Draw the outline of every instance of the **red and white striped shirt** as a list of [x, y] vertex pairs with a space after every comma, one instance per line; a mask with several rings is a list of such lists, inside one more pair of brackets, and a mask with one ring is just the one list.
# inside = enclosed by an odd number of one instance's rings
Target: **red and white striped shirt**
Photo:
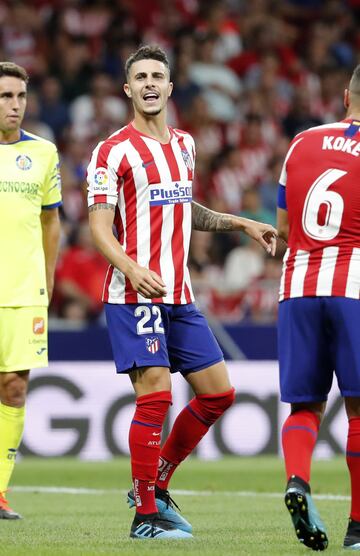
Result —
[[116, 206], [114, 222], [118, 239], [126, 254], [142, 266], [157, 272], [166, 284], [167, 294], [164, 298], [146, 299], [132, 288], [130, 281], [117, 269], [110, 266], [104, 283], [103, 301], [110, 303], [157, 303], [186, 304], [194, 300], [187, 263], [191, 231], [191, 215], [192, 185], [195, 157], [194, 141], [190, 135], [180, 130], [169, 128], [171, 137], [167, 144], [163, 144], [156, 140], [139, 132], [130, 124], [98, 144], [93, 153], [88, 169], [88, 207], [98, 203], [109, 203]]
[[289, 226], [288, 248], [283, 259], [283, 270], [280, 287], [280, 301], [290, 298], [309, 296], [342, 296], [356, 299], [360, 298], [360, 126], [360, 122], [347, 119], [341, 122], [319, 126], [300, 133], [293, 140], [286, 157], [279, 183], [285, 187]]

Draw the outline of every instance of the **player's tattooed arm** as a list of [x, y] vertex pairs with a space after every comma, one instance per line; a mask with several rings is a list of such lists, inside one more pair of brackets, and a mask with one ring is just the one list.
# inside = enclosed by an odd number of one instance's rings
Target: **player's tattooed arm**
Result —
[[217, 231], [215, 232], [231, 231], [235, 230], [235, 229], [232, 222], [233, 218], [231, 215], [219, 213], [205, 207], [193, 201], [192, 202], [192, 225], [193, 229], [201, 231]]
[[89, 212], [91, 212], [102, 209], [113, 210], [111, 211], [115, 212], [115, 206], [109, 203], [98, 203], [89, 207]]
[[209, 209], [193, 201], [192, 204], [192, 226], [195, 230], [204, 231], [222, 232], [233, 231], [239, 231], [243, 232], [250, 237], [254, 239], [270, 254], [274, 256], [276, 249], [276, 239], [278, 234], [273, 226], [245, 218], [229, 214], [219, 213]]

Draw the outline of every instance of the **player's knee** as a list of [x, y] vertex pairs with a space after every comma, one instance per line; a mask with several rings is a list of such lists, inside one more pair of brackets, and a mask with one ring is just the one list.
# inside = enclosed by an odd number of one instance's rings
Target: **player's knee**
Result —
[[201, 413], [202, 417], [208, 422], [212, 424], [234, 403], [235, 397], [235, 389], [231, 388], [229, 391], [213, 395], [197, 395], [195, 399], [198, 405], [198, 408]]
[[359, 418], [360, 416], [360, 398], [356, 397], [346, 397], [345, 400], [345, 406], [348, 419]]
[[136, 370], [131, 373], [131, 379], [137, 396], [148, 394], [158, 391], [171, 390], [171, 379], [169, 370], [163, 367], [149, 367]]
[[21, 407], [25, 405], [26, 396], [27, 390], [27, 376], [22, 376], [17, 373], [9, 373], [1, 383], [0, 394], [0, 401], [6, 405], [13, 407]]
[[17, 407], [19, 408], [25, 405], [26, 395], [26, 391], [23, 387], [19, 386], [20, 387], [13, 386], [15, 387], [10, 387], [3, 391], [1, 397], [0, 401], [6, 405], [13, 407]]
[[305, 403], [295, 404], [291, 404], [291, 413], [292, 415], [299, 412], [312, 414], [316, 416], [317, 420], [321, 423], [326, 407], [326, 402], [312, 402], [304, 404]]

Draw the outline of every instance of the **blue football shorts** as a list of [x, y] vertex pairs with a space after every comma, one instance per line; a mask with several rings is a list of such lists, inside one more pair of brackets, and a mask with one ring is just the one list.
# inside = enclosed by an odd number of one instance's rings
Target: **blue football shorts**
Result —
[[278, 340], [281, 400], [290, 403], [325, 401], [332, 385], [334, 371], [342, 397], [360, 397], [360, 300], [341, 297], [305, 297], [284, 300], [279, 305]]
[[147, 366], [162, 366], [170, 368], [171, 372], [181, 372], [184, 376], [190, 372], [202, 370], [218, 362], [223, 360], [223, 354], [205, 318], [193, 303], [183, 305], [157, 304], [105, 304], [106, 317], [117, 373], [127, 373], [137, 368]]

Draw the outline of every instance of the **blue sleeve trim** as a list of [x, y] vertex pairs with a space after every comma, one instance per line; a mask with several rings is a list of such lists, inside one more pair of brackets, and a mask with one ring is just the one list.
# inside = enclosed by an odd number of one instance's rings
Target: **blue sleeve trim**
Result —
[[278, 192], [278, 199], [277, 206], [282, 209], [287, 210], [286, 195], [286, 187], [279, 183]]
[[44, 205], [41, 207], [43, 211], [44, 210], [48, 210], [56, 208], [62, 205], [63, 204], [62, 201], [59, 201], [59, 202], [49, 205]]
[[29, 135], [23, 130], [21, 130], [20, 133], [20, 138], [19, 142], [22, 141], [36, 140], [36, 138]]

